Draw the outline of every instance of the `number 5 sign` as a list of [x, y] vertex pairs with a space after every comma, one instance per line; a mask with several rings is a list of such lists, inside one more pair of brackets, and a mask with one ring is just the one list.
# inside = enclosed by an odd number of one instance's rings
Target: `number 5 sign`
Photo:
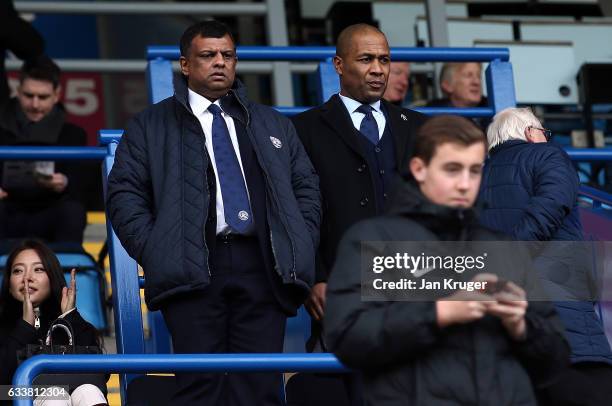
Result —
[[[88, 145], [97, 145], [97, 134], [99, 130], [105, 126], [104, 96], [103, 96], [101, 75], [97, 73], [88, 73], [66, 72], [61, 75], [61, 84], [62, 88], [61, 99], [67, 113], [67, 121], [84, 128], [88, 135]], [[18, 84], [18, 74], [12, 71], [9, 75], [9, 83], [13, 95], [15, 94]]]

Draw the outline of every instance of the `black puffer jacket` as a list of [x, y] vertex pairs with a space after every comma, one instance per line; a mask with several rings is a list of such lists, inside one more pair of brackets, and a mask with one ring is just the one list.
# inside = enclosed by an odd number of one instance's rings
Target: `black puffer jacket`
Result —
[[364, 375], [364, 396], [368, 405], [434, 405], [439, 406], [462, 405], [536, 405], [533, 384], [545, 385], [554, 379], [554, 372], [569, 361], [569, 350], [553, 307], [547, 302], [530, 302], [526, 316], [527, 336], [525, 341], [515, 342], [506, 333], [499, 320], [492, 316], [486, 316], [478, 321], [442, 329], [437, 326], [435, 302], [377, 301], [362, 301], [360, 275], [361, 241], [493, 241], [505, 238], [478, 225], [473, 210], [460, 210], [435, 205], [427, 201], [415, 187], [406, 182], [387, 216], [360, 222], [349, 230], [341, 242], [337, 261], [328, 284], [325, 328], [331, 349], [347, 366], [362, 370]]

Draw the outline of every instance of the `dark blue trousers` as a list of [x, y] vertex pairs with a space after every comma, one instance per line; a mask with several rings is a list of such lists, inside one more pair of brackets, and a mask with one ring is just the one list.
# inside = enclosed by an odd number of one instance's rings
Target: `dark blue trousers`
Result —
[[[253, 237], [237, 237], [228, 239], [217, 238], [211, 259], [211, 283], [205, 290], [174, 299], [161, 309], [171, 334], [175, 353], [282, 353], [286, 318], [274, 296], [265, 265], [257, 239]], [[281, 373], [190, 373], [186, 374], [176, 374], [177, 388], [172, 404], [181, 405], [241, 406], [254, 405], [281, 405]]]

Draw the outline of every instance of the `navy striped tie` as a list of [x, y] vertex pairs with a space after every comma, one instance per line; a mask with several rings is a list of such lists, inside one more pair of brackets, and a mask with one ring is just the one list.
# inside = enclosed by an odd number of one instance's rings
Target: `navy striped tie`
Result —
[[217, 173], [219, 179], [223, 201], [225, 220], [228, 225], [237, 233], [244, 234], [248, 232], [252, 225], [252, 216], [246, 187], [235, 150], [234, 150], [226, 123], [223, 117], [221, 108], [215, 104], [211, 104], [207, 109], [213, 114], [212, 131], [212, 141]]

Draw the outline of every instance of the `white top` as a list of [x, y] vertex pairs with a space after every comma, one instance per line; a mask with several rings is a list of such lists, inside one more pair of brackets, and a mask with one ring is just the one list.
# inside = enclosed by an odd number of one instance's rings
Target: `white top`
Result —
[[[365, 116], [362, 112], [355, 111], [363, 104], [349, 97], [339, 94], [339, 96], [347, 109], [349, 113], [354, 126], [359, 132], [360, 126], [362, 121]], [[381, 110], [381, 104], [380, 100], [377, 101], [370, 104], [373, 109], [372, 113], [375, 120], [376, 120], [379, 132], [379, 140], [382, 138], [384, 131], [386, 123], [386, 119], [384, 115]]]
[[[212, 140], [212, 130], [213, 114], [208, 109], [211, 103], [208, 99], [189, 89], [188, 90], [188, 98], [189, 104], [193, 113], [199, 120], [205, 136], [205, 144], [214, 170], [216, 182], [216, 214], [217, 218], [216, 225], [216, 234], [226, 234], [230, 228], [226, 222], [224, 214], [224, 209], [221, 186], [217, 170]], [[222, 110], [218, 99], [213, 103], [221, 108], [223, 117], [226, 123], [234, 150], [238, 159], [243, 179], [246, 184], [236, 131], [233, 119]]]

